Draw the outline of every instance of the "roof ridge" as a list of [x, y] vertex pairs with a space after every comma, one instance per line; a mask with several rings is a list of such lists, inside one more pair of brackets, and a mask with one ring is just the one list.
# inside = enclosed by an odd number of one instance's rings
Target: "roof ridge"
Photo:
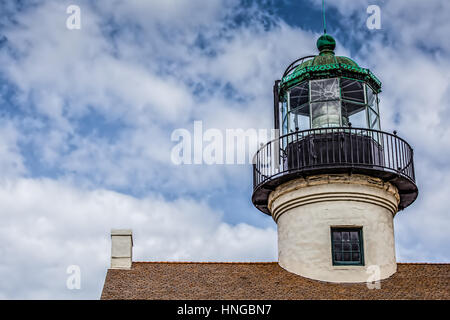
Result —
[[161, 263], [168, 264], [275, 264], [278, 262], [274, 261], [268, 261], [264, 262], [264, 261], [257, 262], [253, 262], [249, 261], [250, 262], [236, 261], [222, 261], [224, 262], [218, 261], [133, 261], [133, 263], [146, 263], [163, 264]]
[[406, 265], [450, 265], [450, 262], [397, 262], [397, 264]]
[[[163, 263], [168, 264], [276, 264], [278, 261], [133, 261], [133, 263], [152, 263], [159, 264]], [[397, 262], [398, 265], [450, 265], [450, 263], [446, 262]]]

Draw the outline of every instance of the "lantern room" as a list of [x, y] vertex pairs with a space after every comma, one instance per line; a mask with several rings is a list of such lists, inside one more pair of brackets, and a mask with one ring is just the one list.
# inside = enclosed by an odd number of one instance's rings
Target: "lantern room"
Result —
[[335, 56], [334, 51], [336, 44], [335, 40], [329, 35], [325, 34], [318, 39], [317, 44], [320, 54], [316, 56], [302, 58], [294, 62], [285, 72], [281, 81], [277, 83], [278, 97], [279, 101], [275, 101], [276, 112], [280, 114], [276, 118], [275, 128], [280, 128], [282, 135], [301, 130], [321, 128], [344, 127], [349, 126], [380, 130], [380, 120], [378, 104], [378, 94], [381, 90], [381, 82], [367, 69], [361, 68], [352, 60], [346, 57]]

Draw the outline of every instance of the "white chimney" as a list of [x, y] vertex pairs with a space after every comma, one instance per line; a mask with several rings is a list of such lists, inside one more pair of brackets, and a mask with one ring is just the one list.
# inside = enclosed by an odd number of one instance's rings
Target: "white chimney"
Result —
[[132, 261], [132, 246], [133, 248], [132, 229], [111, 229], [111, 269], [131, 269]]

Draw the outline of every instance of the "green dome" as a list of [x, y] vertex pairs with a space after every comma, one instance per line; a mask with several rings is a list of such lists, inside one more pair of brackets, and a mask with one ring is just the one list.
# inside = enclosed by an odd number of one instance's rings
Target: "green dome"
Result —
[[330, 53], [332, 54], [322, 54], [318, 55], [313, 58], [306, 61], [299, 65], [295, 70], [296, 71], [310, 67], [316, 66], [333, 64], [338, 63], [347, 65], [355, 67], [359, 67], [357, 63], [351, 59], [347, 57], [341, 56], [335, 56], [334, 53]]
[[282, 79], [280, 86], [280, 90], [284, 90], [300, 82], [310, 79], [322, 79], [336, 77], [344, 77], [366, 81], [370, 84], [375, 91], [380, 92], [381, 90], [381, 82], [377, 79], [375, 75], [371, 73], [369, 69], [362, 68], [354, 61], [347, 57], [335, 55], [334, 50], [336, 46], [336, 41], [331, 35], [323, 34], [317, 39], [317, 47], [320, 52], [319, 54], [305, 61], [298, 65]]
[[324, 51], [334, 51], [335, 47], [336, 47], [336, 43], [335, 39], [331, 36], [327, 34], [322, 34], [317, 41], [317, 47], [321, 53]]
[[358, 64], [351, 59], [347, 57], [339, 56], [335, 56], [334, 51], [336, 46], [336, 42], [332, 35], [324, 34], [318, 38], [317, 43], [317, 47], [320, 52], [317, 56], [300, 64], [295, 70], [296, 71], [309, 67], [325, 65], [334, 64], [344, 64], [353, 67], [359, 67]]

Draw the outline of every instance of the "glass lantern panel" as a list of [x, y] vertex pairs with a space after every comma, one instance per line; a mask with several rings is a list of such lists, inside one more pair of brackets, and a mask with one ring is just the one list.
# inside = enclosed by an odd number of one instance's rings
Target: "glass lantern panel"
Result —
[[305, 130], [310, 128], [310, 111], [309, 104], [307, 103], [296, 108], [291, 110], [289, 117], [293, 119], [293, 125], [294, 125], [293, 129], [295, 130], [295, 128], [299, 128], [299, 130]]
[[[380, 130], [381, 129], [380, 125], [379, 112], [378, 102], [379, 103], [378, 99], [378, 95], [369, 87], [371, 86], [366, 85], [367, 91], [367, 103], [370, 108], [371, 108], [373, 113], [375, 113], [377, 120], [375, 124], [373, 124], [373, 118], [374, 116], [369, 112], [369, 127], [372, 128]], [[371, 118], [372, 115], [372, 120]]]
[[342, 98], [344, 99], [353, 101], [361, 103], [365, 103], [364, 90], [364, 83], [360, 81], [343, 78], [341, 80], [341, 90]]
[[282, 127], [281, 125], [282, 131], [282, 135], [286, 134], [288, 131], [288, 119], [287, 106], [287, 102], [283, 102], [282, 105]]
[[369, 126], [370, 129], [375, 129], [380, 130], [379, 117], [375, 111], [371, 108], [369, 106], [368, 110]]
[[294, 132], [297, 125], [296, 120], [294, 114], [290, 113], [288, 115], [288, 128], [287, 133], [289, 133]]
[[340, 121], [340, 101], [330, 101], [324, 102], [311, 103], [312, 117], [311, 115], [312, 121], [312, 129], [318, 128], [329, 127], [337, 127], [341, 126]]
[[291, 110], [298, 108], [298, 107], [303, 105], [308, 102], [309, 98], [309, 86], [308, 82], [305, 82], [295, 87], [290, 90], [290, 106]]
[[343, 100], [342, 103], [342, 122], [343, 126], [348, 126], [349, 123], [351, 123], [352, 127], [363, 128], [367, 128], [366, 106]]
[[367, 91], [367, 104], [372, 107], [373, 107], [376, 102], [376, 95], [370, 87], [371, 86], [366, 85]]
[[282, 102], [281, 103], [281, 110], [282, 118], [284, 118], [286, 116], [287, 112], [287, 103], [288, 102], [284, 101]]
[[310, 119], [309, 114], [306, 116], [299, 114], [296, 118], [296, 128], [299, 128], [299, 130], [306, 130], [310, 128]]
[[300, 115], [308, 117], [310, 116], [310, 112], [309, 105], [308, 103], [301, 105], [295, 108], [291, 108], [291, 112], [297, 115]]
[[379, 117], [380, 116], [379, 103], [380, 101], [377, 94], [375, 96], [374, 109], [377, 113]]
[[340, 98], [339, 87], [339, 78], [332, 78], [334, 79], [314, 80], [310, 81], [311, 89], [311, 102], [325, 101], [336, 100]]

